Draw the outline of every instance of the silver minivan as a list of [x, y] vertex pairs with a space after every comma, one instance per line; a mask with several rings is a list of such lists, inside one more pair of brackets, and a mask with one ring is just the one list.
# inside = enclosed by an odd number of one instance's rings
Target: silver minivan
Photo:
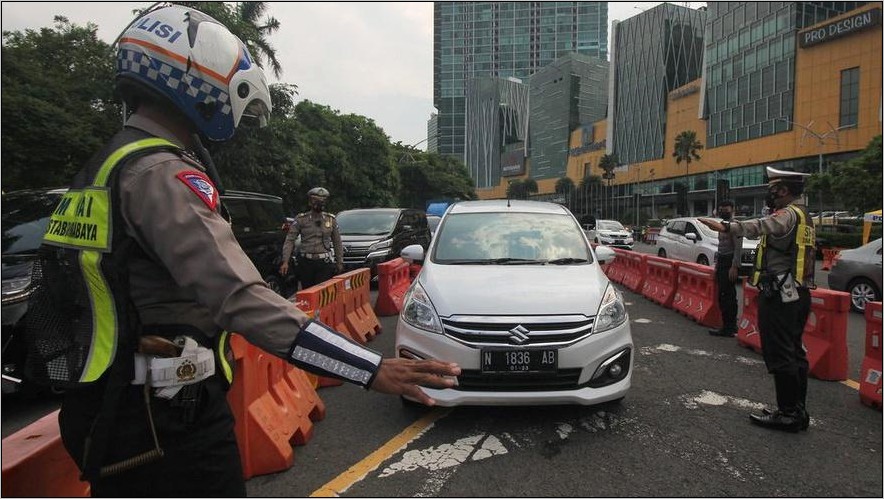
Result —
[[442, 406], [479, 405], [593, 404], [622, 399], [630, 388], [634, 351], [629, 321], [623, 298], [601, 269], [600, 263], [614, 259], [614, 251], [602, 245], [593, 250], [579, 223], [567, 209], [558, 204], [532, 201], [489, 200], [458, 202], [449, 209], [426, 254], [419, 245], [407, 246], [400, 255], [407, 260], [420, 262], [424, 266], [405, 295], [396, 330], [396, 356], [407, 358], [436, 359], [457, 362], [463, 370], [454, 389], [422, 389]]

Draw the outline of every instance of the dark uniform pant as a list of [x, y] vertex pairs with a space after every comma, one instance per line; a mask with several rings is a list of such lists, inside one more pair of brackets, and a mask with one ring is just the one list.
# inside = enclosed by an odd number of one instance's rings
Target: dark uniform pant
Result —
[[305, 258], [300, 258], [298, 267], [299, 277], [303, 289], [316, 285], [332, 278], [335, 273], [335, 264], [322, 260], [313, 260]]
[[736, 332], [737, 328], [737, 317], [738, 307], [736, 295], [735, 283], [729, 280], [729, 271], [733, 262], [733, 255], [719, 255], [715, 270], [715, 274], [718, 288], [718, 303], [721, 311], [722, 323], [722, 330], [732, 332]]
[[[192, 387], [200, 390], [192, 421], [187, 421], [187, 409], [169, 400], [151, 396], [150, 403], [160, 446], [165, 453], [159, 459], [124, 472], [91, 482], [91, 495], [97, 497], [244, 497], [246, 493], [240, 456], [234, 431], [234, 419], [226, 398], [226, 382], [217, 374]], [[117, 411], [116, 421], [111, 431], [103, 464], [112, 464], [153, 449], [154, 443], [150, 429], [145, 405], [143, 385], [130, 385], [124, 389]], [[62, 405], [59, 420], [63, 442], [70, 455], [80, 464], [83, 455], [84, 443], [97, 412], [101, 405], [102, 387], [89, 387], [68, 392]]]
[[799, 300], [784, 304], [778, 291], [767, 297], [764, 293], [760, 293], [758, 299], [758, 323], [763, 357], [768, 371], [774, 375], [779, 409], [783, 411], [789, 411], [798, 408], [803, 409], [806, 398], [809, 365], [802, 339], [803, 332], [811, 307], [810, 291], [806, 288], [798, 288]]

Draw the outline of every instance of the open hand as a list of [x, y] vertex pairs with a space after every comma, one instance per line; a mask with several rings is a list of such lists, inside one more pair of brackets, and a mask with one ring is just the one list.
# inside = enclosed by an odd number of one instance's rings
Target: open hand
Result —
[[419, 360], [399, 358], [387, 358], [382, 360], [379, 370], [370, 387], [373, 390], [383, 393], [407, 396], [429, 406], [435, 405], [435, 401], [418, 388], [422, 386], [434, 388], [450, 388], [455, 386], [455, 381], [452, 377], [457, 376], [462, 372], [458, 364], [441, 362], [437, 360]]
[[287, 261], [281, 264], [279, 269], [279, 273], [282, 275], [287, 275], [289, 266]]

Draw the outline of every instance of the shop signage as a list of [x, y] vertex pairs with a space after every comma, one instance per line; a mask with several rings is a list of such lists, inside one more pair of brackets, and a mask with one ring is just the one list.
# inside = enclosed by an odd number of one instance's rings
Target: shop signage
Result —
[[606, 139], [600, 140], [602, 141], [586, 144], [579, 147], [569, 149], [569, 156], [577, 156], [589, 152], [600, 150], [606, 148]]
[[812, 29], [799, 33], [799, 46], [804, 48], [845, 36], [881, 24], [881, 9], [877, 8], [868, 11], [853, 15], [849, 17]]
[[507, 152], [501, 155], [501, 176], [513, 176], [525, 174], [525, 163], [524, 150], [522, 149]]

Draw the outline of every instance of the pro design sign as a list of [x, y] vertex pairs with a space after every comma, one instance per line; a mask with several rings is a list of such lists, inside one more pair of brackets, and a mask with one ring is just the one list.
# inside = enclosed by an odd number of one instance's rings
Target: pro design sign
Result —
[[881, 9], [873, 9], [812, 29], [799, 33], [799, 46], [804, 48], [829, 41], [847, 35], [881, 24]]

